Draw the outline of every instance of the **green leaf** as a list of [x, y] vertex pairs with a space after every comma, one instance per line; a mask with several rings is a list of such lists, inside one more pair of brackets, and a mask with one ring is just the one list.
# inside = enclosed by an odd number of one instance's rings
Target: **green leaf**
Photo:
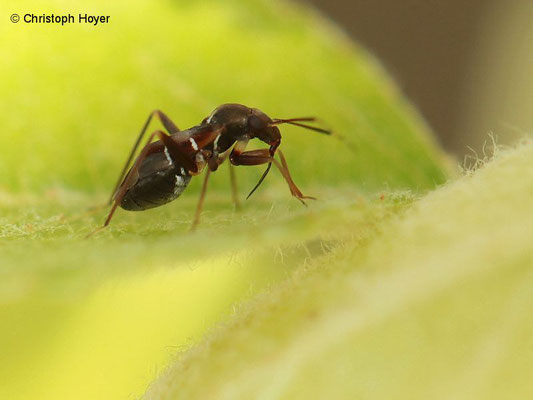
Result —
[[[86, 3], [49, 0], [45, 10], [37, 0], [11, 1], [0, 4], [1, 15], [35, 13], [110, 15], [108, 25], [4, 23], [0, 29], [4, 57], [0, 69], [0, 105], [4, 114], [0, 144], [0, 308], [1, 332], [0, 399], [113, 399], [139, 395], [181, 348], [189, 347], [217, 323], [228, 318], [238, 303], [268, 289], [350, 238], [364, 246], [391, 216], [400, 213], [420, 193], [442, 184], [451, 173], [447, 159], [424, 124], [374, 59], [314, 11], [290, 3], [264, 0], [190, 1], [140, 1], [129, 4], [99, 0]], [[306, 209], [292, 198], [280, 174], [273, 173], [240, 213], [232, 212], [226, 167], [213, 175], [199, 233], [187, 234], [196, 203], [200, 179], [195, 177], [182, 198], [167, 206], [137, 214], [119, 210], [107, 230], [87, 241], [83, 237], [104, 222], [105, 211], [88, 209], [104, 202], [146, 117], [155, 107], [163, 110], [183, 129], [196, 125], [217, 106], [230, 101], [257, 107], [274, 117], [317, 116], [339, 136], [329, 137], [293, 127], [283, 127], [283, 147], [294, 178], [305, 193], [320, 198]], [[263, 168], [237, 168], [241, 198], [255, 185]]]
[[243, 308], [228, 326], [219, 328], [197, 346], [184, 354], [149, 390], [144, 399], [228, 399], [391, 398], [422, 399], [433, 398], [476, 399], [530, 398], [533, 394], [529, 379], [533, 355], [533, 320], [531, 310], [533, 299], [533, 247], [531, 210], [533, 181], [533, 147], [531, 143], [496, 159], [476, 172], [430, 194], [415, 204], [404, 217], [384, 225], [382, 234], [374, 238], [369, 245], [361, 247], [357, 239], [346, 241], [331, 253], [315, 259], [312, 268], [297, 270], [292, 279]]

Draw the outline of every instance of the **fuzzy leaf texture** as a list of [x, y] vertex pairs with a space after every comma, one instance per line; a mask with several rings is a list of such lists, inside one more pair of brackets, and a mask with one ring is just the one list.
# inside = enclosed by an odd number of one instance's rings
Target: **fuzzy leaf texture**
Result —
[[533, 362], [533, 285], [532, 220], [523, 216], [531, 214], [533, 186], [533, 147], [531, 143], [501, 156], [475, 173], [438, 190], [416, 203], [403, 217], [386, 224], [383, 233], [361, 248], [357, 237], [344, 241], [329, 254], [316, 258], [310, 267], [297, 270], [292, 279], [251, 303], [227, 326], [213, 332], [209, 338], [183, 355], [148, 391], [144, 400], [195, 399], [436, 399], [525, 399], [533, 396], [530, 378]]

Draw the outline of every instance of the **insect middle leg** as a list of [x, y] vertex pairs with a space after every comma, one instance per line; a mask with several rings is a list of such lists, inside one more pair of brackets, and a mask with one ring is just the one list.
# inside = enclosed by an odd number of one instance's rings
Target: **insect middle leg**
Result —
[[[237, 187], [237, 183], [235, 169], [234, 165], [230, 162], [226, 163], [229, 167], [229, 172], [231, 191], [233, 205], [235, 210], [238, 211], [241, 209], [241, 204], [239, 200], [238, 192]], [[219, 155], [215, 162], [217, 166], [222, 164], [228, 157], [231, 152], [227, 151], [223, 154]]]
[[236, 178], [235, 169], [234, 165], [230, 162], [229, 164], [228, 162], [229, 169], [230, 181], [232, 196], [232, 200], [234, 204], [235, 210], [238, 210], [237, 211], [241, 209], [241, 205], [239, 200], [237, 186]]
[[[226, 159], [230, 153], [225, 153], [215, 158], [211, 158], [208, 162], [204, 179], [202, 186], [200, 197], [198, 201], [193, 221], [191, 225], [190, 231], [194, 231], [199, 223], [201, 213], [205, 199], [208, 181], [211, 172], [216, 171], [219, 165], [223, 163]], [[230, 167], [230, 177], [232, 189], [232, 196], [236, 209], [240, 209], [240, 204], [238, 198], [234, 169], [232, 163], [227, 163]]]
[[200, 219], [201, 211], [202, 211], [206, 193], [208, 181], [211, 172], [210, 168], [206, 168], [206, 171], [202, 187], [200, 196], [195, 213], [195, 215], [191, 226], [190, 231], [194, 231], [199, 223]]

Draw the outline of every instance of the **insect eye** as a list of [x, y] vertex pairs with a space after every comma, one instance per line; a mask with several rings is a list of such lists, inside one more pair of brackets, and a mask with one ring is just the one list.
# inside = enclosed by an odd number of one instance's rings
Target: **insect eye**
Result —
[[265, 122], [259, 117], [255, 115], [251, 115], [248, 119], [248, 125], [251, 129], [256, 130], [261, 130], [265, 128], [266, 126]]

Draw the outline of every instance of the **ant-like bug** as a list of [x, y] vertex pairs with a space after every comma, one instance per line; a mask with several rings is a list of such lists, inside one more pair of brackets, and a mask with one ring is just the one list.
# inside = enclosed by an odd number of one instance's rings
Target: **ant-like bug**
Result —
[[[325, 134], [332, 134], [328, 130], [301, 123], [316, 121], [314, 117], [285, 119], [272, 119], [263, 112], [257, 109], [238, 104], [223, 104], [215, 109], [201, 124], [182, 131], [160, 110], [155, 110], [150, 114], [137, 139], [109, 199], [109, 203], [112, 207], [103, 226], [93, 233], [105, 228], [110, 222], [118, 206], [126, 210], [139, 211], [163, 205], [177, 198], [185, 189], [193, 176], [199, 174], [207, 166], [202, 188], [191, 229], [195, 228], [198, 223], [204, 200], [209, 176], [229, 155], [230, 165], [230, 176], [234, 202], [237, 203], [235, 178], [232, 165], [255, 165], [268, 164], [267, 168], [247, 198], [255, 191], [264, 180], [274, 162], [288, 184], [292, 195], [305, 204], [304, 199], [315, 199], [303, 195], [292, 179], [283, 153], [278, 148], [281, 143], [281, 135], [277, 126], [281, 124], [291, 124]], [[168, 133], [158, 130], [153, 132], [128, 172], [129, 165], [154, 115], [158, 118]], [[255, 137], [271, 146], [267, 149], [245, 151], [248, 142]], [[274, 158], [275, 153], [279, 154], [280, 162]], [[158, 141], [152, 142], [157, 137]]]

